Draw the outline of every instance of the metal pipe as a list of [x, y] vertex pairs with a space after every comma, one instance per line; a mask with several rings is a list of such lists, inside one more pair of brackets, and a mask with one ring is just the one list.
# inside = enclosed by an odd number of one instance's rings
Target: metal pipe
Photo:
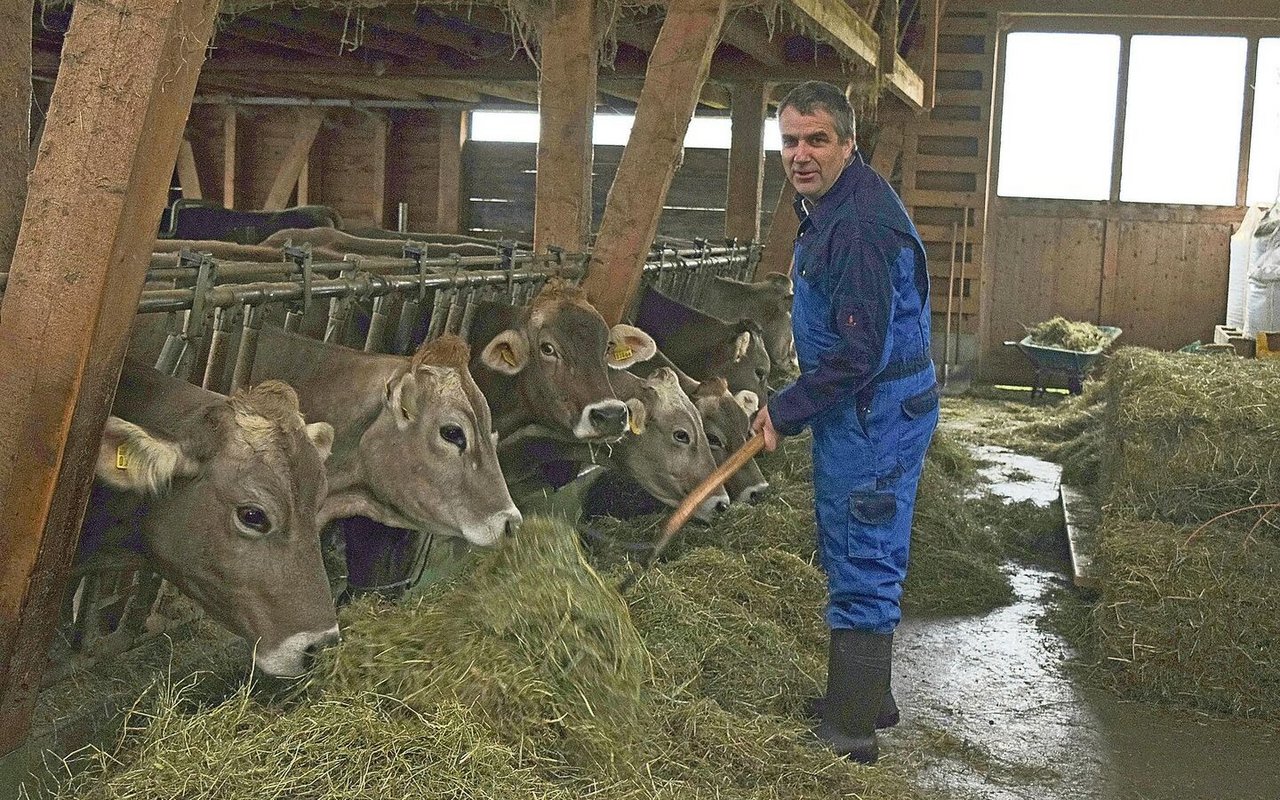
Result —
[[262, 326], [262, 309], [257, 306], [244, 306], [240, 340], [230, 390], [248, 387], [252, 368], [256, 355], [258, 336]]
[[221, 383], [227, 360], [228, 342], [233, 325], [234, 312], [233, 308], [219, 307], [213, 311], [213, 328], [201, 386], [206, 389], [218, 392], [222, 391]]
[[380, 352], [378, 347], [383, 339], [387, 322], [386, 305], [389, 299], [389, 295], [380, 295], [374, 299], [369, 324], [363, 349], [367, 352]]

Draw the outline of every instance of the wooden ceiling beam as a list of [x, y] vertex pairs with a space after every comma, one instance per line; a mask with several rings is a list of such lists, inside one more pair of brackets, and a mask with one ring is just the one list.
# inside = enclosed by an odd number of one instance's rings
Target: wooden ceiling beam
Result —
[[764, 20], [757, 14], [752, 14], [750, 18], [744, 18], [745, 11], [739, 11], [737, 16], [726, 22], [721, 35], [721, 42], [730, 46], [759, 63], [769, 67], [776, 67], [787, 63], [780, 39], [771, 38], [767, 30], [762, 27]]

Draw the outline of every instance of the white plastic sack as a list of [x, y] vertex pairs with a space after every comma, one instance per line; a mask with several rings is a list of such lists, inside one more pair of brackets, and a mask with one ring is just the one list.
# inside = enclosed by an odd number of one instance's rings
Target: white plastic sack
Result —
[[1280, 202], [1266, 211], [1254, 230], [1251, 243], [1244, 325], [1244, 334], [1248, 337], [1254, 337], [1260, 331], [1280, 331]]
[[1248, 274], [1254, 231], [1268, 209], [1258, 206], [1249, 206], [1237, 231], [1229, 239], [1229, 274], [1225, 324], [1229, 328], [1240, 329], [1244, 328]]

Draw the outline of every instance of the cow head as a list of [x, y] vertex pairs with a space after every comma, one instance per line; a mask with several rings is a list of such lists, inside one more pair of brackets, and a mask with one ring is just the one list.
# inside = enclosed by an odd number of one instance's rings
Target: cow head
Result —
[[652, 337], [631, 325], [619, 324], [609, 329], [598, 311], [589, 303], [583, 290], [555, 279], [547, 284], [512, 328], [501, 331], [486, 344], [479, 358], [484, 367], [515, 378], [516, 388], [529, 415], [539, 423], [583, 441], [615, 441], [627, 431], [629, 419], [628, 407], [613, 394], [606, 368], [623, 369], [653, 356], [657, 349]]
[[[615, 457], [625, 471], [655, 498], [670, 506], [676, 506], [712, 472], [716, 465], [697, 409], [682, 389], [676, 373], [668, 367], [657, 369], [648, 379], [634, 379], [627, 403], [631, 410], [630, 434], [615, 446]], [[706, 522], [728, 506], [729, 496], [722, 487], [698, 508], [696, 516]]]
[[[701, 383], [693, 393], [693, 400], [702, 420], [707, 439], [716, 465], [722, 464], [727, 457], [743, 446], [750, 436], [750, 418], [759, 408], [758, 396], [748, 389], [731, 394], [723, 378], [714, 378]], [[753, 458], [726, 481], [725, 487], [734, 502], [755, 503], [770, 486]]]
[[469, 371], [470, 348], [459, 337], [448, 335], [424, 344], [385, 380], [382, 403], [375, 418], [363, 431], [358, 449], [364, 488], [374, 497], [357, 502], [337, 496], [332, 505], [347, 506], [333, 516], [363, 515], [387, 525], [461, 537], [475, 545], [491, 546], [522, 520], [511, 498], [498, 461], [490, 409]]
[[773, 272], [757, 285], [762, 286], [761, 296], [753, 311], [762, 331], [764, 346], [774, 367], [784, 367], [794, 372], [798, 370], [794, 343], [791, 312], [794, 293], [793, 283], [788, 275]]
[[304, 424], [293, 388], [270, 380], [210, 406], [181, 427], [181, 436], [162, 436], [114, 416], [108, 419], [100, 445], [95, 475], [107, 486], [142, 497], [138, 523], [149, 554], [162, 574], [192, 598], [213, 618], [256, 645], [255, 664], [268, 674], [290, 676], [303, 673], [310, 650], [337, 640], [337, 620], [322, 560], [316, 515], [327, 488], [323, 463], [333, 443], [333, 430], [327, 423]]
[[751, 391], [761, 398], [768, 398], [770, 391], [768, 384], [772, 363], [764, 344], [764, 338], [760, 327], [753, 321], [743, 320], [733, 324], [736, 331], [732, 337], [719, 347], [714, 355], [712, 373], [723, 377], [732, 392]]

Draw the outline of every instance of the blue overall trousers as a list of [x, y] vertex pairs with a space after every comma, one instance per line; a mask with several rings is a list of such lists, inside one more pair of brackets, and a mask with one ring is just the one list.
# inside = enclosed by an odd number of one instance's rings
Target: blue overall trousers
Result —
[[914, 505], [925, 454], [938, 419], [938, 395], [930, 352], [930, 311], [924, 249], [896, 194], [857, 154], [811, 214], [798, 202], [803, 219], [795, 248], [793, 326], [802, 376], [769, 400], [774, 428], [789, 436], [810, 425], [813, 435], [815, 511], [820, 559], [828, 578], [829, 594], [826, 619], [830, 628], [890, 633], [900, 620], [900, 599], [907, 566]]

